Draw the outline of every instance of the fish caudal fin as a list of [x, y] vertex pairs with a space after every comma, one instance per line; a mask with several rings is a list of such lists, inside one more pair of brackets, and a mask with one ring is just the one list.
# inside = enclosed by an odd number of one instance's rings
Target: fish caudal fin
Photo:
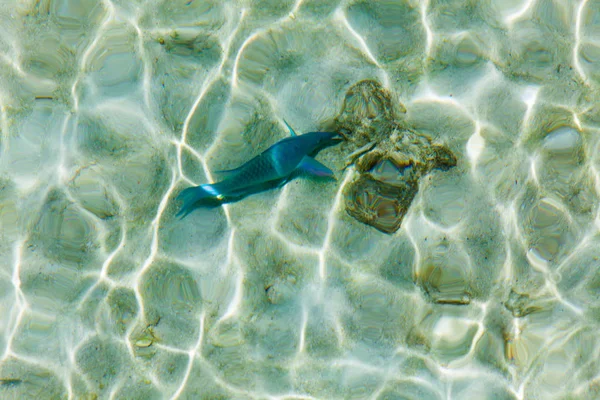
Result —
[[177, 197], [177, 200], [182, 200], [183, 204], [176, 216], [183, 218], [186, 216], [198, 206], [197, 203], [204, 200], [209, 204], [217, 204], [223, 197], [213, 185], [209, 184], [204, 184], [199, 186], [187, 188], [181, 191]]

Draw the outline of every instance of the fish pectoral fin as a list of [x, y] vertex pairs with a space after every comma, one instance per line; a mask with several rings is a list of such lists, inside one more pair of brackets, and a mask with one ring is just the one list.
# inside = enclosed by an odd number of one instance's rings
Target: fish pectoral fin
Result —
[[306, 172], [313, 175], [325, 177], [333, 177], [334, 175], [333, 171], [326, 166], [319, 162], [313, 158], [308, 156], [304, 156], [301, 162], [298, 167], [299, 170]]

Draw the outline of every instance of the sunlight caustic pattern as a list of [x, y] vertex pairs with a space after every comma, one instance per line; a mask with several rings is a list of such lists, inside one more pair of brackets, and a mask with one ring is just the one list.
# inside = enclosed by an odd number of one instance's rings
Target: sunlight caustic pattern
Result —
[[[600, 295], [600, 158], [600, 5], [592, 0], [486, 0], [477, 2], [425, 0], [246, 0], [242, 1], [136, 0], [30, 0], [7, 2], [0, 13], [0, 398], [226, 399], [504, 399], [599, 398], [600, 386]], [[420, 181], [419, 190], [397, 233], [387, 235], [353, 219], [345, 210], [344, 190], [357, 175], [345, 143], [322, 151], [317, 158], [336, 170], [336, 180], [297, 179], [280, 188], [213, 209], [198, 209], [182, 221], [175, 219], [180, 189], [216, 180], [216, 171], [234, 168], [287, 135], [284, 118], [300, 133], [329, 128], [340, 111], [347, 88], [364, 79], [379, 81], [403, 110], [401, 124], [450, 148], [459, 161], [457, 167], [444, 172], [433, 170]]]

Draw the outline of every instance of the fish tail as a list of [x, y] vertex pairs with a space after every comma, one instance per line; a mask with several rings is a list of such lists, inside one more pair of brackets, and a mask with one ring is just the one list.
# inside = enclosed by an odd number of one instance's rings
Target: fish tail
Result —
[[186, 216], [197, 207], [197, 203], [203, 200], [214, 203], [218, 202], [222, 197], [218, 189], [211, 184], [204, 184], [199, 186], [187, 188], [181, 191], [177, 197], [177, 200], [182, 200], [183, 204], [176, 216], [183, 218]]

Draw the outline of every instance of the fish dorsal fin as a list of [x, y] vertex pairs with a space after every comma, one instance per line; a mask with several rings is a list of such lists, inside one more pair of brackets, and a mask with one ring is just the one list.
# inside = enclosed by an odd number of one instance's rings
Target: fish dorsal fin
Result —
[[309, 156], [304, 156], [298, 167], [298, 169], [307, 173], [318, 176], [327, 177], [334, 177], [333, 171], [326, 166]]
[[297, 135], [291, 127], [287, 122], [288, 121], [283, 120], [288, 129], [289, 129], [291, 136], [297, 136]]

